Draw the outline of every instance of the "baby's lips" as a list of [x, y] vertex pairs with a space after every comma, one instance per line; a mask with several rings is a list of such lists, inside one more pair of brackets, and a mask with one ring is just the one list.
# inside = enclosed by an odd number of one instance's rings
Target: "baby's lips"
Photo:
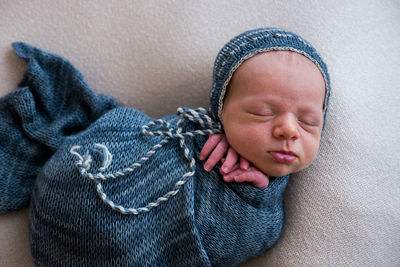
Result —
[[296, 154], [290, 151], [289, 152], [283, 151], [270, 151], [269, 153], [274, 159], [276, 161], [279, 163], [290, 163], [294, 162], [297, 158]]

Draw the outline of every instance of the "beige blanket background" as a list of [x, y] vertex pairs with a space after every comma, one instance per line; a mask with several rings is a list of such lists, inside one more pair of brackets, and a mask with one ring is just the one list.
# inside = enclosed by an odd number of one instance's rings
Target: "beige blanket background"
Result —
[[[190, 1], [78, 0], [34, 0], [30, 1], [0, 0], [0, 97], [15, 89], [26, 66], [12, 51], [11, 42], [24, 41], [67, 58], [81, 71], [94, 91], [111, 94], [125, 104], [156, 116], [174, 113], [178, 106], [207, 107], [213, 61], [220, 47], [232, 37], [248, 29], [269, 26], [282, 27], [298, 33], [315, 45], [327, 62], [332, 79], [332, 94], [326, 128], [318, 158], [309, 169], [293, 175], [285, 197], [286, 221], [282, 237], [274, 247], [258, 258], [248, 261], [242, 266], [400, 266], [400, 140], [400, 2], [396, 0], [334, 1], [295, 1], [251, 0]], [[27, 223], [27, 210], [0, 215], [0, 266], [32, 266]]]

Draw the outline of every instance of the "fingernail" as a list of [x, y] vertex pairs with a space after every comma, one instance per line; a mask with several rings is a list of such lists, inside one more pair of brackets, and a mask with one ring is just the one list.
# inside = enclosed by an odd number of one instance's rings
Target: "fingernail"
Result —
[[210, 166], [206, 164], [205, 163], [204, 168], [206, 171], [210, 171]]
[[199, 159], [202, 160], [204, 160], [204, 156], [200, 155], [199, 154]]
[[222, 168], [223, 172], [227, 173], [228, 171], [229, 173], [229, 168], [228, 167], [224, 167]]

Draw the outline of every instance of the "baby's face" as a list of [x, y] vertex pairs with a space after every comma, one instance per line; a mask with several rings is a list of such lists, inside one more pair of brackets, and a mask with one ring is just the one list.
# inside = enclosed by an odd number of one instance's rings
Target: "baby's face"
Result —
[[221, 116], [228, 142], [240, 155], [246, 158], [267, 175], [277, 177], [298, 171], [310, 165], [316, 156], [318, 151], [323, 123], [323, 106], [325, 94], [325, 85], [323, 77], [316, 65], [306, 57], [295, 52], [285, 51], [273, 51], [259, 54], [245, 61], [235, 72], [230, 83], [225, 99]]

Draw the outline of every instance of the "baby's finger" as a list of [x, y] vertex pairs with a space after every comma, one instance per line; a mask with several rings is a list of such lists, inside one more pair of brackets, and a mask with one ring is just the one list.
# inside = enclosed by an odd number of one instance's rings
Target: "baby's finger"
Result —
[[222, 174], [225, 182], [230, 182], [234, 181], [234, 178], [238, 176], [244, 172], [246, 172], [240, 169], [239, 164], [235, 164], [232, 168], [231, 170], [232, 171], [227, 174]]
[[223, 172], [221, 168], [220, 170], [220, 174], [224, 176], [229, 175], [234, 171], [238, 169], [240, 169], [239, 165], [237, 162], [232, 168], [231, 166], [230, 172], [226, 173]]
[[223, 175], [223, 180], [226, 182], [233, 182], [234, 181], [234, 177], [229, 175]]
[[229, 146], [226, 139], [224, 138], [222, 138], [213, 151], [207, 160], [204, 166], [204, 168], [206, 171], [210, 171], [218, 162], [225, 154]]
[[246, 170], [248, 169], [250, 165], [249, 161], [245, 158], [244, 157], [240, 157], [240, 167], [242, 170]]
[[225, 161], [221, 167], [221, 171], [224, 175], [225, 174], [231, 171], [232, 167], [235, 165], [238, 159], [238, 155], [236, 151], [230, 147], [228, 150], [227, 155]]
[[268, 186], [269, 182], [269, 178], [265, 174], [260, 171], [256, 170], [251, 170], [253, 171], [248, 171], [241, 174], [235, 178], [233, 179], [237, 182], [248, 182], [252, 183], [252, 185], [258, 188], [265, 188]]
[[210, 153], [216, 146], [221, 140], [223, 138], [223, 134], [214, 134], [210, 136], [204, 145], [199, 155], [199, 159], [202, 160], [206, 159], [207, 157]]

